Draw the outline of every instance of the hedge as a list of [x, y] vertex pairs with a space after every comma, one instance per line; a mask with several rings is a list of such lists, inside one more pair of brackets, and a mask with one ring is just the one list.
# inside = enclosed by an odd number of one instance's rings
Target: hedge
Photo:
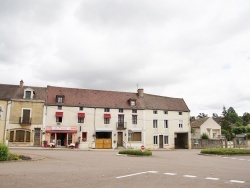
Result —
[[8, 160], [8, 155], [9, 151], [8, 147], [3, 144], [0, 144], [0, 161], [4, 161]]
[[134, 150], [130, 149], [132, 150], [123, 150], [119, 151], [119, 154], [135, 155], [140, 156], [151, 156], [152, 155], [152, 151], [148, 150], [143, 151], [141, 150]]
[[245, 154], [250, 155], [250, 150], [248, 149], [244, 149], [228, 148], [208, 148], [210, 149], [205, 149], [201, 150], [202, 155], [203, 154], [207, 154], [222, 155], [243, 155]]

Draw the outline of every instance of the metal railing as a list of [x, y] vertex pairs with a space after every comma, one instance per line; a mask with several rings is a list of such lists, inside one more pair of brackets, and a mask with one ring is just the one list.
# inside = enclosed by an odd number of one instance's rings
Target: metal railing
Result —
[[127, 128], [127, 122], [117, 122], [116, 124], [117, 130], [123, 130]]
[[19, 117], [19, 124], [24, 125], [31, 125], [32, 119], [33, 118], [30, 118], [26, 119], [28, 118]]

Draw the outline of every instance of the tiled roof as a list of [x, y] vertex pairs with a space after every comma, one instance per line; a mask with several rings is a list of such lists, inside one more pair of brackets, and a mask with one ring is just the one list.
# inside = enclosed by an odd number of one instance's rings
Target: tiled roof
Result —
[[46, 88], [42, 87], [25, 86], [21, 87], [18, 85], [12, 85], [4, 84], [0, 84], [0, 99], [4, 100], [17, 99], [23, 99], [24, 91], [24, 89], [29, 88], [33, 89], [35, 93], [33, 100], [45, 100], [46, 98]]
[[199, 128], [206, 120], [207, 122], [208, 117], [204, 118], [200, 118], [195, 120], [196, 121], [191, 122], [191, 127], [195, 128]]
[[47, 105], [61, 105], [58, 103], [56, 103], [56, 95], [63, 95], [64, 99], [63, 106], [76, 106], [108, 108], [117, 108], [132, 109], [128, 101], [131, 99], [136, 99], [136, 109], [153, 109], [157, 110], [180, 111], [184, 111], [188, 112], [190, 111], [185, 102], [182, 98], [173, 98], [154, 95], [143, 93], [143, 97], [139, 97], [137, 93], [121, 92], [114, 91], [92, 90], [87, 89], [67, 88], [63, 87], [47, 86]]

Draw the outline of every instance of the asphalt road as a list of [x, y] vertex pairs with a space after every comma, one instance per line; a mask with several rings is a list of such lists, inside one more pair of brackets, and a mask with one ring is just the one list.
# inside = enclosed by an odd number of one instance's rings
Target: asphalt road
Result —
[[153, 157], [135, 157], [121, 156], [117, 155], [118, 151], [114, 150], [96, 150], [86, 151], [74, 149], [75, 150], [30, 150], [10, 149], [11, 153], [31, 154], [46, 157], [42, 160], [25, 162], [8, 162], [0, 163], [0, 187], [3, 188], [15, 187], [20, 188], [30, 188], [34, 187], [39, 188], [45, 187], [58, 188], [71, 187], [78, 188], [100, 187], [105, 188], [116, 187], [123, 188], [132, 187], [157, 188], [168, 187], [172, 188], [179, 187], [205, 188], [216, 187], [221, 188], [225, 187], [230, 188], [250, 188], [250, 156], [233, 156], [227, 157], [198, 155], [199, 150], [184, 150], [162, 151], [153, 151]]

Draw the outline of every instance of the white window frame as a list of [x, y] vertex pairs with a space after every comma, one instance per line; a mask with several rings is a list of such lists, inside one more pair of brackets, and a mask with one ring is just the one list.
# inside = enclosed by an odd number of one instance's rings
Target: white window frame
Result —
[[[169, 135], [163, 135], [163, 141], [164, 145], [169, 145]], [[166, 140], [166, 138], [167, 138], [167, 139]]]
[[168, 129], [168, 120], [164, 120], [164, 128], [167, 129]]
[[179, 120], [179, 128], [183, 128], [183, 120]]
[[154, 135], [153, 138], [153, 145], [158, 145], [158, 137], [159, 139], [158, 135]]
[[153, 128], [158, 128], [158, 121], [159, 120], [155, 119], [153, 121]]

